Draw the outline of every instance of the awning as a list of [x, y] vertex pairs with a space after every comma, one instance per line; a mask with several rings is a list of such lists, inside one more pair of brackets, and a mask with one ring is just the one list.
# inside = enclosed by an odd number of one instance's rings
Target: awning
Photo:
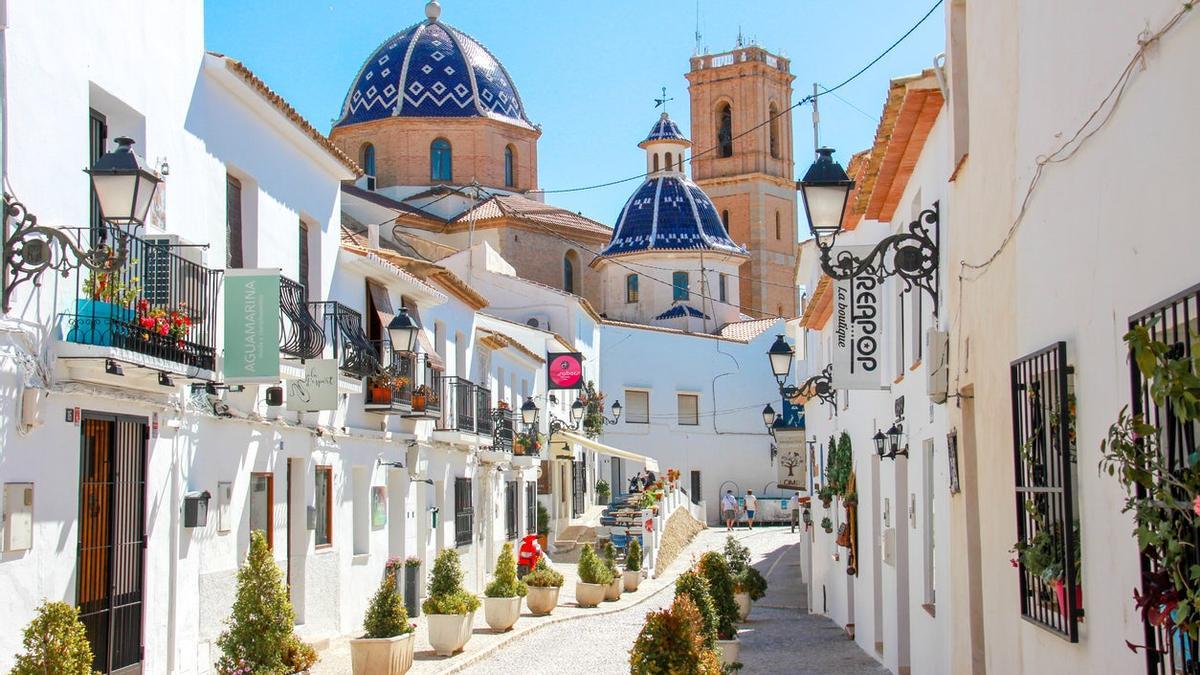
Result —
[[395, 313], [392, 306], [389, 294], [386, 288], [380, 284], [372, 280], [368, 279], [367, 284], [371, 301], [376, 314], [381, 323], [382, 332], [386, 337], [388, 334], [388, 326], [394, 317]]
[[598, 453], [612, 457], [642, 463], [649, 472], [661, 473], [656, 459], [631, 452], [612, 447], [573, 433], [560, 431], [556, 435], [562, 439], [570, 442], [577, 443]]

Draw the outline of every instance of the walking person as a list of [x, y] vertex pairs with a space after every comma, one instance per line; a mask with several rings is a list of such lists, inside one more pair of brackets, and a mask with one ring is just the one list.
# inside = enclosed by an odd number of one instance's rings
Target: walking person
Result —
[[727, 527], [727, 531], [733, 531], [734, 522], [736, 518], [738, 505], [737, 500], [732, 490], [728, 490], [722, 499], [721, 505]]
[[753, 529], [755, 513], [757, 510], [757, 499], [749, 488], [744, 499], [744, 504], [747, 516], [748, 524], [748, 529]]
[[800, 517], [800, 501], [798, 491], [794, 492], [789, 501], [791, 524], [791, 532], [794, 533], [799, 525]]

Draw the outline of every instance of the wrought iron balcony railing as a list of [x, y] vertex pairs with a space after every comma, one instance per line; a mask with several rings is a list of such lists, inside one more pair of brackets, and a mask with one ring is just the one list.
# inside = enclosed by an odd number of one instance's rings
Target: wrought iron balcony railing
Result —
[[332, 349], [332, 356], [339, 360], [339, 369], [353, 377], [363, 378], [379, 372], [381, 367], [378, 353], [364, 332], [362, 317], [358, 312], [335, 301], [309, 302], [313, 315], [322, 326], [327, 343]]
[[475, 384], [466, 379], [455, 376], [436, 376], [442, 396], [442, 415], [436, 427], [440, 430], [453, 430], [489, 436], [492, 434], [493, 426], [490, 416], [490, 390]]
[[[80, 271], [76, 273], [74, 306], [62, 314], [64, 338], [66, 342], [122, 349], [186, 366], [214, 371], [217, 346], [216, 311], [219, 281], [222, 271], [209, 269], [201, 263], [201, 251], [197, 248], [173, 245], [168, 237], [147, 239], [129, 235], [126, 262], [121, 268], [106, 272]], [[86, 237], [91, 230], [76, 227], [78, 236]]]
[[415, 355], [394, 351], [390, 340], [380, 340], [371, 342], [383, 365], [377, 373], [368, 376], [366, 406], [370, 409], [407, 412], [412, 409], [412, 393], [418, 385], [415, 379]]
[[515, 429], [513, 412], [509, 407], [492, 409], [490, 419], [493, 424], [493, 429], [492, 433], [493, 441], [492, 449], [495, 451], [514, 452]]
[[325, 334], [321, 324], [313, 315], [308, 302], [307, 289], [300, 284], [286, 277], [280, 277], [280, 351], [285, 355], [301, 359], [317, 358], [323, 353], [325, 345]]

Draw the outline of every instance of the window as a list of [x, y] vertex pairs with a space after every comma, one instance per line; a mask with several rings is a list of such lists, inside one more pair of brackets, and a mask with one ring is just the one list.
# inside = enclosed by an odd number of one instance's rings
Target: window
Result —
[[905, 370], [905, 357], [906, 353], [905, 346], [906, 335], [905, 326], [905, 291], [901, 285], [897, 284], [899, 288], [896, 296], [895, 309], [895, 375], [897, 379], [903, 377]]
[[922, 460], [924, 464], [922, 474], [923, 478], [922, 493], [923, 506], [922, 513], [922, 523], [925, 559], [924, 564], [924, 604], [931, 612], [936, 602], [935, 581], [936, 577], [935, 510], [935, 492], [937, 488], [934, 479], [934, 439], [924, 440]]
[[695, 394], [677, 394], [678, 418], [678, 424], [683, 425], [698, 425], [699, 421], [698, 408], [699, 396]]
[[628, 274], [626, 277], [626, 303], [637, 303], [639, 299], [638, 282], [638, 274]]
[[776, 240], [781, 240], [782, 238], [781, 221], [780, 214], [777, 210], [774, 215], [775, 217], [775, 236]]
[[733, 152], [732, 123], [732, 111], [729, 103], [721, 103], [717, 109], [717, 135], [718, 157], [724, 158], [731, 157]]
[[450, 143], [447, 140], [439, 138], [432, 142], [430, 152], [431, 180], [436, 181], [452, 181], [452, 152]]
[[376, 154], [374, 146], [369, 143], [365, 143], [362, 149], [361, 156], [362, 167], [366, 178], [366, 183], [367, 189], [372, 190], [376, 189]]
[[298, 230], [298, 242], [299, 246], [298, 257], [298, 283], [307, 290], [309, 286], [310, 265], [309, 248], [309, 225], [300, 219]]
[[692, 470], [690, 473], [691, 494], [690, 495], [692, 503], [698, 504], [703, 499], [702, 494], [702, 486], [701, 471], [697, 470]]
[[[104, 153], [107, 142], [107, 125], [105, 115], [93, 109], [89, 109], [89, 125], [88, 166], [92, 167]], [[90, 211], [90, 223], [93, 243], [97, 243], [104, 238], [106, 230], [97, 195], [90, 179], [88, 183], [91, 196]]]
[[563, 289], [569, 293], [579, 293], [578, 286], [578, 255], [574, 250], [570, 250], [564, 255], [563, 264]]
[[672, 153], [668, 152], [665, 155], [665, 167], [667, 171], [671, 171], [673, 164], [673, 157]]
[[256, 530], [261, 531], [265, 534], [268, 545], [273, 547], [273, 477], [271, 473], [252, 473], [251, 478], [249, 505], [249, 528], [251, 532]]
[[649, 392], [645, 391], [631, 390], [625, 389], [625, 418], [626, 423], [641, 424], [649, 424]]
[[727, 302], [727, 275], [724, 273], [719, 273], [718, 278], [718, 284], [719, 302]]
[[242, 183], [232, 175], [227, 175], [226, 225], [227, 229], [226, 245], [227, 249], [227, 269], [237, 269], [243, 267], [243, 240]]
[[677, 271], [672, 273], [673, 297], [673, 301], [685, 301], [689, 299], [688, 287], [689, 281], [688, 276], [688, 272], [684, 271]]
[[356, 466], [352, 468], [353, 524], [353, 555], [362, 555], [370, 553], [370, 480], [367, 468], [363, 466]]
[[515, 480], [505, 481], [505, 511], [506, 539], [511, 541], [518, 538], [518, 496], [517, 483]]
[[316, 466], [315, 474], [315, 546], [320, 547], [332, 546], [332, 513], [333, 499], [332, 466]]
[[455, 537], [455, 546], [463, 546], [471, 544], [473, 535], [472, 481], [466, 478], [455, 478], [454, 493]]
[[504, 185], [507, 187], [515, 187], [515, 184], [514, 147], [510, 145], [505, 147], [504, 156]]
[[526, 494], [525, 515], [526, 520], [525, 527], [526, 533], [532, 533], [536, 532], [537, 507], [537, 482], [526, 482], [525, 487]]
[[660, 157], [658, 153], [654, 153], [652, 156], [653, 172], [657, 172], [660, 171]]
[[729, 232], [730, 222], [729, 214], [728, 210], [723, 210], [721, 213], [721, 217], [722, 223], [725, 228], [727, 233]]
[[772, 102], [769, 107], [769, 148], [770, 156], [775, 159], [780, 159], [780, 115], [778, 106]]

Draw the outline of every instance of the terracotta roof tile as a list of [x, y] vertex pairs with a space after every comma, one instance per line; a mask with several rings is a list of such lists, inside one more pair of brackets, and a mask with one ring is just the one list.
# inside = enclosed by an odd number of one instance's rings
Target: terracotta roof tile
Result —
[[494, 195], [485, 201], [455, 217], [454, 222], [460, 222], [469, 219], [473, 212], [476, 222], [508, 217], [520, 220], [527, 220], [554, 228], [566, 228], [611, 237], [612, 229], [606, 225], [571, 211], [562, 208], [536, 201], [520, 195]]
[[768, 330], [779, 320], [771, 318], [769, 319], [756, 319], [727, 323], [719, 329], [718, 334], [724, 338], [748, 342], [753, 340]]

